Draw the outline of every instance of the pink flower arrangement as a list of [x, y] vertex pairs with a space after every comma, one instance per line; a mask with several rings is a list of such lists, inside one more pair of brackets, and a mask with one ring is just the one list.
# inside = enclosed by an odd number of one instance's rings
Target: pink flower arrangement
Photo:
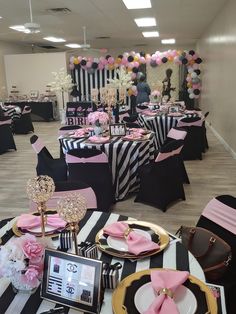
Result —
[[46, 246], [48, 246], [48, 243], [42, 241], [42, 239], [38, 240], [34, 235], [27, 234], [19, 238], [13, 239], [6, 244], [7, 245], [1, 247], [0, 254], [0, 276], [9, 278], [13, 284], [17, 289], [29, 290], [38, 287], [43, 273], [43, 267], [44, 251]]
[[102, 112], [97, 111], [89, 113], [88, 118], [88, 122], [92, 124], [95, 124], [99, 122], [101, 124], [105, 124], [109, 121], [109, 117], [107, 113], [106, 112]]

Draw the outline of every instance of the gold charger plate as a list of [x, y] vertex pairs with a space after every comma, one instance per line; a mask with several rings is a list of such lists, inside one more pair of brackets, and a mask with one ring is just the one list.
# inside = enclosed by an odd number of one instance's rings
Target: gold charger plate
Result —
[[[112, 308], [114, 314], [130, 314], [134, 312], [139, 313], [137, 309], [133, 310], [128, 308], [124, 305], [126, 293], [126, 290], [131, 286], [134, 281], [140, 281], [143, 276], [150, 275], [152, 270], [159, 270], [161, 271], [166, 269], [156, 268], [152, 268], [154, 269], [150, 269], [134, 273], [128, 276], [122, 280], [114, 291], [112, 295]], [[198, 286], [199, 290], [204, 293], [206, 301], [207, 307], [207, 311], [201, 314], [218, 314], [217, 306], [217, 302], [210, 288], [203, 282], [197, 278], [191, 275], [189, 275], [188, 279], [190, 284], [194, 284]], [[196, 300], [202, 302], [202, 298], [197, 299], [195, 294]], [[198, 309], [195, 313], [199, 313]], [[133, 292], [135, 293], [137, 290]], [[128, 312], [131, 310], [132, 312]], [[184, 313], [179, 313], [182, 314]]]
[[139, 229], [147, 232], [150, 234], [152, 241], [158, 243], [160, 247], [158, 250], [154, 250], [145, 252], [138, 255], [138, 256], [131, 253], [127, 251], [126, 252], [114, 249], [115, 248], [110, 247], [107, 241], [108, 236], [103, 234], [103, 229], [100, 230], [97, 234], [95, 240], [97, 245], [100, 250], [110, 255], [122, 258], [134, 259], [138, 259], [143, 258], [154, 255], [160, 252], [165, 249], [168, 245], [170, 240], [169, 237], [168, 233], [161, 227], [157, 225], [148, 222], [140, 221], [134, 221], [131, 220], [127, 221], [123, 221], [128, 224], [130, 228]]
[[[17, 225], [17, 220], [12, 227], [12, 230], [15, 235], [19, 237], [27, 233], [34, 235], [37, 237], [42, 237], [42, 235], [41, 233], [37, 233], [31, 232], [26, 230], [26, 231], [21, 230]], [[68, 224], [65, 228], [55, 229], [54, 231], [46, 232], [45, 237], [57, 237], [63, 230], [68, 229]], [[47, 210], [45, 213], [45, 215], [50, 214], [54, 214], [58, 213], [54, 210]], [[38, 212], [34, 212], [31, 214], [38, 216], [39, 216], [39, 214]]]

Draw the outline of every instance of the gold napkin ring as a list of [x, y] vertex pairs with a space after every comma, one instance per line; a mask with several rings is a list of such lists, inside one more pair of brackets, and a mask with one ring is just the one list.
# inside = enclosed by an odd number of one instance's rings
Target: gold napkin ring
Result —
[[124, 238], [127, 239], [127, 238], [129, 234], [129, 233], [133, 231], [133, 229], [129, 227], [127, 227], [127, 228], [124, 232]]
[[174, 294], [170, 289], [166, 288], [163, 288], [157, 291], [157, 293], [158, 295], [163, 294], [164, 294], [170, 297], [171, 298], [175, 297], [174, 296]]

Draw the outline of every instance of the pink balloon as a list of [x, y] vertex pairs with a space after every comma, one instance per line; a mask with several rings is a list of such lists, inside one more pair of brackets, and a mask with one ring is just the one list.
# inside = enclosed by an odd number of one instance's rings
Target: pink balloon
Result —
[[190, 76], [187, 76], [186, 81], [189, 82], [192, 80]]
[[101, 70], [105, 69], [104, 68], [104, 65], [101, 63], [98, 64], [98, 69]]
[[88, 57], [88, 61], [91, 62], [93, 62], [93, 58], [92, 57]]
[[135, 61], [134, 63], [134, 67], [139, 67], [139, 62]]
[[156, 59], [156, 55], [154, 53], [151, 57], [151, 60], [155, 61]]
[[92, 66], [92, 62], [90, 61], [88, 61], [86, 65], [88, 69], [89, 68]]
[[197, 53], [196, 52], [193, 56], [193, 60], [195, 60], [199, 57]]
[[71, 56], [69, 60], [70, 60], [70, 63], [73, 63], [74, 61], [74, 56]]
[[114, 62], [114, 58], [113, 57], [109, 57], [108, 59], [108, 63], [111, 64], [115, 63]]
[[199, 65], [200, 64], [194, 63], [192, 67], [193, 67], [194, 70], [199, 69]]
[[121, 63], [123, 65], [127, 65], [128, 61], [126, 57], [123, 57]]
[[132, 80], [136, 78], [136, 73], [132, 73], [131, 78]]
[[136, 86], [133, 86], [131, 87], [132, 91], [135, 91], [133, 92], [137, 91], [137, 87]]
[[128, 62], [128, 67], [133, 68], [134, 66], [134, 62], [130, 62], [129, 64]]
[[80, 63], [83, 58], [82, 56], [78, 56], [78, 58], [77, 58]]
[[74, 64], [69, 64], [70, 71], [71, 69], [72, 71], [75, 67]]
[[140, 57], [140, 63], [145, 64], [146, 62], [145, 58], [144, 57]]
[[174, 57], [174, 62], [177, 63], [179, 63], [179, 57], [177, 56]]
[[102, 63], [104, 66], [108, 64], [108, 62], [104, 57], [104, 60], [102, 60]]
[[186, 57], [188, 61], [191, 61], [192, 59], [192, 55], [189, 55], [189, 53]]
[[156, 60], [156, 62], [158, 65], [162, 64], [162, 60], [158, 57]]

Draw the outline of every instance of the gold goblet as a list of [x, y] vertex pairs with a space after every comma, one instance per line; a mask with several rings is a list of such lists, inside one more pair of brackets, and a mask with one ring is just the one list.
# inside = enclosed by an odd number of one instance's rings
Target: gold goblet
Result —
[[86, 199], [80, 194], [78, 193], [71, 193], [66, 196], [67, 197], [62, 198], [58, 201], [57, 210], [58, 213], [62, 219], [69, 223], [75, 248], [75, 254], [78, 255], [77, 232], [78, 234], [79, 229], [78, 222], [85, 216], [87, 209]]
[[27, 188], [26, 188], [29, 199], [36, 203], [37, 203], [38, 212], [40, 213], [41, 219], [41, 223], [42, 235], [44, 238], [45, 234], [45, 217], [44, 217], [46, 209], [46, 202], [50, 199], [53, 194], [55, 190], [55, 185], [53, 179], [50, 177], [45, 175], [41, 175], [31, 179], [29, 179], [27, 183]]

